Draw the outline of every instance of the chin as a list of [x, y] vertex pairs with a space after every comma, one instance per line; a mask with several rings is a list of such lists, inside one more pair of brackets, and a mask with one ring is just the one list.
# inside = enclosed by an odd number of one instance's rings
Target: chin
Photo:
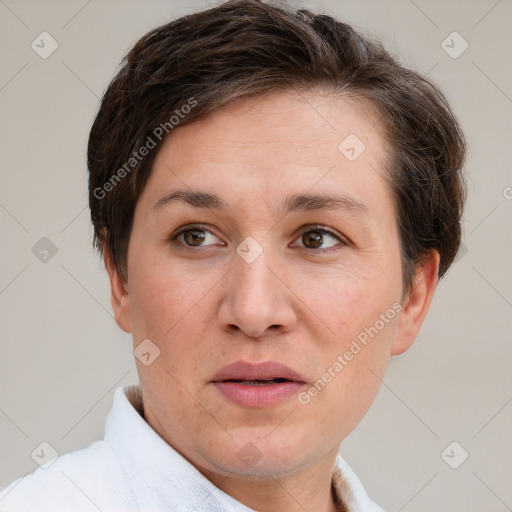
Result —
[[[226, 443], [215, 443], [215, 449], [205, 454], [205, 458], [212, 466], [226, 474], [235, 474], [240, 476], [268, 478], [269, 473], [274, 477], [284, 477], [292, 474], [311, 462], [318, 450], [307, 441], [306, 437], [297, 433], [283, 432], [279, 434], [270, 428], [260, 428], [249, 427], [238, 430], [230, 441]], [[307, 446], [309, 451], [304, 451]]]

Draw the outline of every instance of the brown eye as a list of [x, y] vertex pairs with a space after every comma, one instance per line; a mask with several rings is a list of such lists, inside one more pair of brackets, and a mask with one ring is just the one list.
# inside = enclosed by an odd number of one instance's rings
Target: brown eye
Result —
[[318, 252], [332, 248], [335, 246], [341, 246], [346, 245], [346, 242], [334, 233], [322, 228], [311, 228], [303, 232], [296, 242], [301, 247], [308, 249], [320, 249]]
[[223, 245], [222, 243], [218, 244], [219, 240], [211, 231], [205, 228], [192, 227], [185, 229], [183, 229], [171, 238], [176, 241], [181, 245], [185, 247], [196, 248], [208, 247], [212, 245]]
[[194, 229], [196, 230], [188, 230], [182, 233], [184, 240], [187, 245], [194, 246], [200, 246], [204, 242], [205, 238], [205, 233], [200, 230]]
[[318, 231], [308, 231], [302, 235], [301, 239], [303, 243], [306, 248], [317, 248], [321, 246], [323, 242], [323, 235]]

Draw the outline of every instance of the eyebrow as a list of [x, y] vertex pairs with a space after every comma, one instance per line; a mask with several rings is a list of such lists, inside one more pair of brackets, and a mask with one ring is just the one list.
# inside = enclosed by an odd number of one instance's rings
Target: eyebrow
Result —
[[[364, 204], [354, 198], [344, 195], [339, 195], [312, 193], [306, 194], [295, 194], [287, 198], [284, 202], [281, 208], [281, 213], [286, 214], [292, 212], [303, 212], [323, 210], [341, 210], [354, 213], [364, 213], [369, 210]], [[153, 206], [151, 211], [156, 211], [167, 205], [177, 201], [185, 203], [196, 208], [200, 208], [220, 210], [226, 208], [226, 203], [217, 195], [210, 193], [198, 191], [194, 191], [176, 190], [157, 200]]]

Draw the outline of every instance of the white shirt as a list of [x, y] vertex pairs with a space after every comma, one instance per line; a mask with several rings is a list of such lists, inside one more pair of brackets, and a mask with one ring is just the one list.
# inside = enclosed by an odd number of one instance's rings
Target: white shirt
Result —
[[[138, 384], [118, 388], [115, 393], [113, 406], [107, 418], [104, 439], [92, 443], [89, 447], [59, 456], [49, 465], [17, 479], [0, 493], [0, 512], [164, 512], [255, 512], [217, 487], [204, 476], [186, 459], [161, 438], [142, 417], [142, 397]], [[384, 512], [380, 507], [370, 500], [358, 478], [339, 455], [333, 475], [333, 485], [336, 495], [343, 503], [348, 512]], [[341, 502], [338, 507], [343, 510]]]

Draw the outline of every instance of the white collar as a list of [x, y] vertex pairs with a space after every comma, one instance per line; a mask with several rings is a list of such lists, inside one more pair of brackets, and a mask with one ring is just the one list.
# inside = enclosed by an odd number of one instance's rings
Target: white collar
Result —
[[[162, 510], [188, 510], [215, 512], [255, 512], [217, 487], [204, 476], [186, 459], [166, 442], [143, 418], [142, 397], [139, 385], [130, 385], [116, 389], [114, 403], [106, 421], [105, 440], [114, 452], [127, 478], [133, 487], [132, 496], [126, 498], [136, 503], [141, 499], [146, 506], [150, 502], [157, 510], [161, 501]], [[381, 508], [370, 500], [358, 478], [343, 459], [338, 455], [333, 476], [333, 484], [337, 495], [343, 502], [348, 512], [384, 512]], [[143, 485], [144, 496], [140, 496]]]

